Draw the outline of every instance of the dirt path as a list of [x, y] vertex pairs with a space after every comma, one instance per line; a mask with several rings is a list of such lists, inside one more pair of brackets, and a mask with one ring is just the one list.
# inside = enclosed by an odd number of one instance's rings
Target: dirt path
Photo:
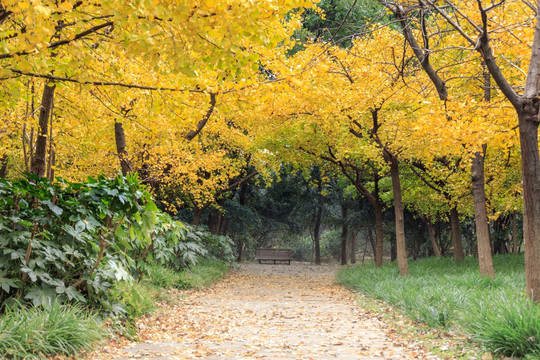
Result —
[[389, 327], [357, 305], [349, 291], [335, 284], [334, 276], [337, 268], [329, 266], [312, 266], [300, 264], [284, 265], [267, 265], [245, 264], [224, 280], [209, 289], [189, 294], [185, 300], [169, 308], [168, 312], [142, 321], [139, 325], [142, 342], [129, 345], [114, 355], [110, 353], [97, 358], [122, 360], [133, 359], [273, 359], [411, 359], [415, 358], [438, 359], [432, 355], [422, 353], [414, 342], [401, 343]]

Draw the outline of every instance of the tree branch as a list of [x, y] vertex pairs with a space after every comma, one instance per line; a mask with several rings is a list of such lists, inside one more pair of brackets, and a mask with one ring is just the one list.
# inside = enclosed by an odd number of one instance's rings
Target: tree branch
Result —
[[48, 79], [53, 81], [68, 82], [85, 85], [102, 86], [116, 86], [128, 88], [132, 88], [144, 90], [159, 91], [183, 92], [198, 93], [204, 93], [204, 90], [196, 89], [174, 88], [162, 87], [144, 86], [146, 85], [129, 84], [118, 82], [96, 81], [80, 81], [76, 79], [55, 76], [48, 74], [41, 74], [25, 72], [17, 69], [10, 69], [11, 72], [24, 76]]
[[258, 171], [254, 171], [242, 179], [232, 184], [228, 187], [217, 192], [215, 197], [217, 198], [219, 196], [225, 193], [233, 190], [239, 186], [243, 184], [259, 174]]
[[[103, 23], [95, 26], [75, 35], [74, 38], [57, 41], [52, 43], [47, 46], [47, 49], [54, 49], [60, 46], [65, 45], [83, 38], [86, 36], [96, 32], [101, 29], [111, 26], [114, 26], [114, 22], [110, 21], [109, 22]], [[24, 51], [14, 53], [0, 54], [0, 59], [11, 58], [15, 56], [22, 56], [30, 54], [34, 52]]]
[[208, 121], [213, 112], [215, 108], [216, 102], [216, 93], [211, 93], [210, 96], [210, 106], [208, 110], [201, 120], [199, 122], [195, 130], [190, 130], [188, 134], [184, 136], [186, 140], [190, 141], [198, 135], [202, 130]]

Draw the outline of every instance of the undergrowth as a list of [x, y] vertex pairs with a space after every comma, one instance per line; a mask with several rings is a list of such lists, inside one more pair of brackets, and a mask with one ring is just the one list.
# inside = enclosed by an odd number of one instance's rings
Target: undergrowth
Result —
[[540, 357], [540, 306], [531, 304], [525, 296], [524, 271], [523, 257], [514, 255], [494, 256], [496, 279], [481, 277], [478, 272], [477, 258], [467, 258], [464, 263], [457, 264], [453, 259], [444, 259], [431, 258], [409, 263], [410, 277], [399, 276], [396, 264], [385, 265], [379, 268], [372, 265], [365, 265], [341, 271], [337, 277], [342, 284], [394, 306], [401, 308], [411, 319], [428, 324], [430, 326], [467, 332], [489, 351], [509, 356], [527, 356], [534, 358]]
[[[28, 307], [17, 303], [5, 307], [4, 313], [0, 317], [0, 359], [42, 359], [46, 357], [59, 355], [72, 356], [86, 350], [90, 350], [96, 345], [97, 341], [106, 337], [106, 330], [97, 316], [78, 306], [53, 302], [51, 306]], [[115, 313], [122, 313], [123, 317], [112, 321], [116, 325], [115, 332], [119, 331], [127, 336], [135, 335], [135, 321], [138, 317], [151, 313], [155, 310], [157, 301], [162, 299], [167, 290], [173, 288], [184, 289], [205, 287], [222, 278], [229, 268], [227, 264], [218, 260], [201, 259], [188, 270], [179, 271], [163, 266], [151, 266], [142, 281], [121, 281], [116, 283], [112, 290], [112, 298], [119, 307]]]
[[73, 305], [61, 305], [55, 302], [49, 307], [27, 307], [17, 304], [6, 308], [5, 313], [0, 319], [0, 353], [2, 358], [21, 359], [42, 359], [46, 356], [61, 354], [61, 355], [72, 356], [84, 350], [89, 350], [100, 339], [106, 334], [97, 318], [81, 308]]

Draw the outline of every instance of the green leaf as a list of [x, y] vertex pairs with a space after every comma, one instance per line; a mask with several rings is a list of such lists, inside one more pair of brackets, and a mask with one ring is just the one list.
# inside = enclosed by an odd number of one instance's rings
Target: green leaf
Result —
[[47, 205], [49, 208], [55, 215], [60, 216], [62, 215], [63, 211], [63, 209], [54, 204], [49, 200], [44, 200], [46, 201], [42, 201], [42, 204]]
[[18, 288], [16, 284], [12, 279], [4, 278], [0, 278], [0, 287], [7, 293], [9, 293], [10, 289], [13, 288]]

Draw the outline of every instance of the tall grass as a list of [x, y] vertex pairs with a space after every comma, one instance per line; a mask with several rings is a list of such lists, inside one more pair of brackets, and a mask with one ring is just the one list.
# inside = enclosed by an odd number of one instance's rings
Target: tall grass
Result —
[[5, 312], [0, 318], [0, 359], [42, 359], [47, 356], [60, 354], [68, 356], [72, 356], [84, 350], [88, 350], [100, 339], [104, 336], [104, 332], [98, 320], [79, 307], [53, 303], [50, 308], [37, 307], [29, 308], [19, 305], [7, 307]]
[[211, 284], [221, 279], [229, 270], [229, 266], [225, 263], [219, 260], [211, 259], [201, 259], [196, 265], [187, 270], [180, 273], [180, 280], [185, 284], [186, 288], [193, 288], [197, 289], [209, 286]]
[[337, 277], [342, 284], [403, 309], [411, 319], [426, 323], [432, 327], [457, 328], [468, 332], [490, 351], [513, 356], [540, 355], [540, 307], [530, 303], [524, 295], [524, 270], [523, 257], [518, 255], [494, 256], [496, 279], [480, 277], [476, 258], [467, 258], [464, 263], [457, 264], [451, 259], [431, 258], [409, 263], [410, 277], [399, 276], [397, 267], [393, 264], [380, 267], [369, 265], [347, 269], [340, 272]]

